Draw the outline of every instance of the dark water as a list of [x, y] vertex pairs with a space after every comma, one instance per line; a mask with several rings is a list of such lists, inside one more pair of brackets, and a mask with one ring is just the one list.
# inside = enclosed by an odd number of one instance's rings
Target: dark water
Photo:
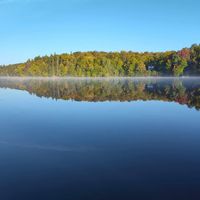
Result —
[[76, 79], [56, 80], [44, 79], [10, 79], [0, 78], [0, 85], [0, 196], [2, 200], [119, 200], [199, 200], [200, 194], [200, 79], [114, 79], [96, 80]]

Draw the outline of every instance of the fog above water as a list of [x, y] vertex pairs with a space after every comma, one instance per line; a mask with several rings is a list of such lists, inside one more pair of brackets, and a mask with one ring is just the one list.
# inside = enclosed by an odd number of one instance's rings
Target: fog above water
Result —
[[134, 101], [141, 100], [145, 101], [158, 100], [168, 102], [176, 102], [183, 105], [186, 105], [191, 108], [193, 107], [199, 110], [200, 106], [200, 77], [136, 77], [132, 78], [122, 77], [94, 78], [78, 78], [70, 77], [64, 78], [52, 77], [48, 78], [40, 77], [0, 77], [0, 88], [7, 88], [26, 91], [33, 95], [40, 97], [50, 98], [55, 99], [82, 101], [92, 102], [115, 101], [119, 101], [123, 102], [128, 101]]

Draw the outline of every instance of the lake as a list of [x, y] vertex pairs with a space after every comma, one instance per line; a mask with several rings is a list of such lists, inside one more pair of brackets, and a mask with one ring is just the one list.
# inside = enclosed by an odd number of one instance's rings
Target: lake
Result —
[[106, 78], [102, 79], [68, 78], [59, 79], [53, 78], [2, 78], [0, 80], [0, 173], [0, 199], [5, 200], [118, 200], [185, 200], [197, 200], [200, 194], [200, 78]]

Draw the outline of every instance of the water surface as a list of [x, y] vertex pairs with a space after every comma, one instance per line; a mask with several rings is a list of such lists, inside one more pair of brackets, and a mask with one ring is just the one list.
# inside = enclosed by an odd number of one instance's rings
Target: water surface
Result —
[[78, 79], [0, 78], [0, 128], [0, 195], [2, 200], [34, 200], [38, 199], [57, 200], [97, 200], [138, 199], [169, 200], [197, 199], [200, 195], [200, 110], [200, 79], [196, 78], [168, 79], [169, 78], [151, 79]]

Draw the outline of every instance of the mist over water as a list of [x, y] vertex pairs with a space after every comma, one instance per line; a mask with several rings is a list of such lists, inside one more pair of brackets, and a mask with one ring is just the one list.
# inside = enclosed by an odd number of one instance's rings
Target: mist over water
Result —
[[39, 97], [43, 97], [55, 99], [82, 101], [94, 102], [113, 101], [122, 101], [120, 102], [143, 100], [143, 101], [152, 100], [158, 100], [162, 101], [175, 102], [199, 109], [200, 107], [199, 101], [200, 97], [199, 88], [200, 90], [200, 78], [198, 77], [172, 78], [174, 77], [158, 77], [118, 78], [112, 78], [114, 77], [106, 78], [58, 78], [26, 77], [22, 78], [18, 77], [9, 78], [5, 77], [0, 78], [0, 88], [7, 88], [27, 91], [31, 94], [36, 95]]
[[199, 196], [200, 178], [200, 129], [199, 125], [200, 115], [200, 81], [199, 77], [187, 78], [65, 78], [14, 78], [0, 77], [0, 108], [1, 112], [0, 119], [0, 195], [2, 199], [7, 200], [17, 199], [24, 200], [46, 199], [51, 200], [77, 200], [81, 199], [94, 200], [107, 199], [111, 200], [124, 199], [128, 200], [136, 199], [141, 200], [152, 199], [156, 200], [181, 199], [195, 199]]

